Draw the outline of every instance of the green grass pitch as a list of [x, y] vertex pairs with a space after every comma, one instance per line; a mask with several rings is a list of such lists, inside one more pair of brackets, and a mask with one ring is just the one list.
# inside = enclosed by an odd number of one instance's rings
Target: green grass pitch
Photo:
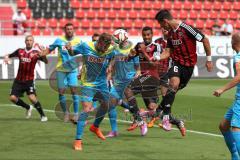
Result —
[[[157, 127], [151, 128], [145, 137], [141, 137], [139, 130], [131, 132], [125, 131], [129, 124], [121, 122], [119, 122], [119, 127], [120, 133], [119, 137], [102, 141], [88, 131], [89, 125], [85, 129], [82, 152], [72, 150], [72, 144], [75, 134], [75, 126], [69, 123], [64, 123], [57, 118], [53, 112], [45, 112], [50, 120], [45, 123], [41, 123], [38, 115], [35, 110], [31, 119], [27, 121], [24, 117], [25, 112], [23, 109], [12, 106], [8, 99], [8, 95], [11, 87], [12, 81], [0, 81], [0, 150], [0, 159], [7, 160], [7, 159], [42, 160], [55, 160], [53, 159], [64, 160], [80, 159], [99, 160], [103, 159], [107, 160], [120, 159], [118, 160], [130, 159], [180, 159], [184, 160], [191, 159], [195, 160], [198, 159], [206, 160], [219, 159], [230, 159], [230, 155], [224, 143], [223, 138], [219, 136], [207, 135], [199, 133], [187, 132], [187, 136], [182, 138], [178, 130], [174, 130], [170, 132], [166, 132]], [[216, 80], [210, 79], [200, 80], [192, 79], [188, 86], [177, 94], [172, 110], [175, 115], [186, 120], [186, 126], [188, 130], [198, 131], [206, 133], [211, 133], [219, 135], [218, 126], [219, 122], [222, 118], [227, 109], [231, 104], [234, 98], [235, 89], [225, 93], [220, 99], [212, 96], [213, 91], [230, 80]], [[38, 97], [44, 108], [44, 109], [53, 110], [58, 98], [57, 93], [49, 88], [47, 81], [36, 81], [37, 91]], [[110, 128], [108, 120], [104, 120], [104, 122], [101, 126], [102, 130], [106, 133]], [[142, 100], [138, 99], [139, 106], [143, 106]]]

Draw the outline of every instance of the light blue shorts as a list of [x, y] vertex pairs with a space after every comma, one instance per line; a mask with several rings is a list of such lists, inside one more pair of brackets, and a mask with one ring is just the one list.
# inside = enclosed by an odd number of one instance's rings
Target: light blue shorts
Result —
[[230, 121], [231, 124], [229, 124], [233, 127], [235, 127], [240, 128], [240, 99], [236, 99], [231, 107], [229, 108], [224, 117], [226, 120]]
[[128, 82], [124, 83], [119, 83], [115, 84], [111, 87], [110, 94], [113, 98], [119, 99], [123, 99], [124, 97], [124, 91], [129, 84], [131, 82]]
[[77, 79], [78, 73], [76, 72], [65, 72], [57, 71], [56, 74], [57, 84], [58, 88], [62, 89], [61, 88], [73, 87], [77, 87], [78, 85], [78, 77]]

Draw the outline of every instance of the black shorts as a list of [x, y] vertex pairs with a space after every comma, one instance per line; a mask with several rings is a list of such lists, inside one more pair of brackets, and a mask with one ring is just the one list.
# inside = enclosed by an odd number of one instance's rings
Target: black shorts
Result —
[[11, 90], [10, 95], [14, 95], [18, 97], [22, 97], [24, 94], [25, 91], [27, 94], [28, 95], [32, 94], [36, 95], [35, 84], [34, 86], [34, 81], [26, 81], [22, 82], [17, 80], [14, 80]]
[[159, 82], [161, 86], [169, 87], [168, 86], [168, 81], [169, 79], [168, 72], [164, 73], [160, 76], [160, 82]]
[[180, 82], [179, 87], [178, 89], [182, 89], [187, 86], [187, 84], [189, 81], [192, 75], [194, 68], [195, 67], [191, 67], [180, 65], [180, 64], [176, 62], [172, 62], [172, 65], [168, 72], [168, 76], [170, 80], [171, 77], [178, 77], [180, 78]]
[[159, 79], [156, 78], [150, 75], [142, 75], [132, 81], [129, 86], [135, 95], [137, 94], [141, 94], [145, 104], [146, 106], [150, 105], [148, 104], [152, 102], [154, 103], [157, 103], [159, 98], [158, 97], [158, 90], [160, 86], [159, 85]]

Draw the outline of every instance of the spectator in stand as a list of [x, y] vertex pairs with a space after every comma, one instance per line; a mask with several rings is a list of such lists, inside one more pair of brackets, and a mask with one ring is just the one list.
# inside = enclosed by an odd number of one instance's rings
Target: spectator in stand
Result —
[[216, 36], [220, 36], [221, 34], [221, 27], [217, 21], [216, 19], [214, 23], [212, 26], [212, 35]]
[[21, 35], [25, 33], [26, 31], [27, 26], [26, 23], [26, 16], [19, 8], [18, 11], [15, 13], [14, 14], [12, 17], [13, 23], [14, 35]]
[[228, 36], [232, 34], [233, 32], [233, 28], [232, 24], [228, 23], [228, 22], [226, 19], [224, 23], [221, 27], [221, 35], [225, 35]]

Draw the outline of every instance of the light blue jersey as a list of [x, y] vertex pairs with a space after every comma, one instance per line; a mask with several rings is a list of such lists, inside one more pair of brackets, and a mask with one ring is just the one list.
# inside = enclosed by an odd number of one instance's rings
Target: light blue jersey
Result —
[[[240, 66], [240, 52], [236, 54], [233, 58], [233, 65], [235, 66], [233, 66], [235, 74], [236, 76], [237, 72], [237, 67], [239, 70]], [[240, 83], [235, 87], [237, 87], [236, 94], [236, 98], [239, 99], [240, 99]]]
[[[70, 41], [65, 38], [65, 36], [61, 36], [63, 37], [57, 38], [54, 42], [54, 43], [49, 46], [49, 50], [52, 51], [56, 48], [58, 48], [58, 60], [56, 68], [57, 68], [57, 71], [68, 72], [76, 72], [77, 70], [78, 69], [68, 70], [63, 67], [63, 65], [67, 63], [73, 65], [77, 65], [79, 64], [75, 64], [74, 60], [72, 61], [69, 60], [73, 59], [75, 58], [70, 55], [65, 47], [65, 46], [69, 41], [73, 47], [80, 43], [81, 45], [81, 40], [79, 38], [75, 37], [72, 39]], [[74, 67], [72, 68], [76, 68], [78, 67]]]

